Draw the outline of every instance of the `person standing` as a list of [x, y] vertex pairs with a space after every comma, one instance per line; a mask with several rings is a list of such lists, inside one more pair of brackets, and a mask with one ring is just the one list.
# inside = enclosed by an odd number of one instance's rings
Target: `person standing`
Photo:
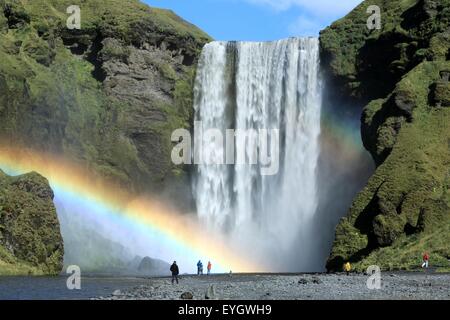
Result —
[[203, 265], [200, 259], [197, 264], [198, 275], [203, 274]]
[[347, 276], [348, 276], [351, 270], [351, 266], [350, 262], [346, 262], [344, 265], [344, 271], [346, 272]]
[[177, 284], [179, 283], [178, 281], [179, 269], [177, 264], [176, 261], [174, 261], [170, 268], [170, 270], [172, 274], [172, 283], [173, 285], [175, 280]]
[[207, 274], [210, 275], [211, 270], [212, 266], [211, 262], [209, 261], [208, 260], [207, 270]]
[[426, 251], [423, 256], [423, 259], [422, 268], [428, 268], [429, 264], [429, 255]]

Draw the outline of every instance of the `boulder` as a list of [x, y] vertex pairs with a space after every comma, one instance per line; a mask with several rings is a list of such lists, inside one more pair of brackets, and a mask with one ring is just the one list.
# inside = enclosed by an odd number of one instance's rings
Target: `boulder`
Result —
[[[439, 80], [433, 85], [432, 94], [433, 98], [433, 102], [436, 106], [443, 107], [449, 107], [450, 105], [450, 82], [445, 80]], [[449, 76], [447, 75], [444, 77], [446, 78]]]
[[394, 99], [396, 107], [401, 111], [403, 115], [407, 117], [408, 119], [412, 119], [412, 114], [413, 110], [416, 106], [416, 97], [414, 92], [410, 90], [397, 90], [395, 94], [395, 98]]
[[450, 70], [441, 70], [440, 73], [441, 80], [445, 81], [446, 82], [450, 81]]
[[193, 298], [193, 294], [190, 292], [185, 292], [181, 294], [180, 298], [184, 300], [192, 300]]
[[215, 299], [216, 297], [216, 293], [214, 285], [210, 285], [206, 291], [205, 295], [205, 299]]
[[322, 280], [321, 281], [318, 277], [314, 276], [312, 279], [312, 283], [315, 284], [321, 284], [323, 283]]

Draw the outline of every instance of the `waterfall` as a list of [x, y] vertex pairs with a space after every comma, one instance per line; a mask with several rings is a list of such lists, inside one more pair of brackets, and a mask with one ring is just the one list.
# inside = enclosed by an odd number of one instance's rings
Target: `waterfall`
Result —
[[[292, 256], [308, 255], [314, 238], [311, 226], [318, 204], [317, 169], [319, 146], [321, 103], [321, 83], [319, 75], [319, 41], [315, 38], [291, 38], [274, 42], [212, 42], [204, 47], [199, 63], [194, 90], [195, 130], [204, 130], [212, 129], [222, 132], [224, 137], [227, 129], [254, 131], [277, 129], [279, 146], [279, 170], [273, 175], [262, 174], [263, 164], [232, 164], [213, 162], [225, 159], [226, 149], [221, 139], [212, 139], [202, 136], [195, 143], [201, 143], [204, 157], [210, 161], [197, 164], [193, 186], [199, 218], [211, 232], [222, 232], [230, 237], [230, 241], [237, 243], [263, 259], [271, 259], [273, 271], [307, 271], [310, 267], [307, 260], [297, 261]], [[263, 148], [258, 139], [249, 139], [246, 147], [241, 149], [236, 145], [235, 158], [249, 159], [254, 151]], [[272, 162], [275, 155], [271, 154]]]

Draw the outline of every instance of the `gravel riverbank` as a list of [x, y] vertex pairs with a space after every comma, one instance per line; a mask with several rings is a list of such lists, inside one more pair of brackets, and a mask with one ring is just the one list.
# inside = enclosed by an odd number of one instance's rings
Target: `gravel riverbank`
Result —
[[110, 296], [94, 298], [96, 299], [117, 300], [134, 299], [167, 300], [187, 298], [191, 297], [196, 300], [203, 299], [208, 296], [213, 299], [236, 300], [272, 300], [285, 299], [289, 300], [300, 299], [304, 300], [313, 299], [339, 300], [370, 299], [393, 299], [398, 300], [421, 299], [429, 300], [434, 299], [441, 299], [450, 300], [450, 274], [426, 273], [382, 273], [381, 278], [381, 289], [369, 290], [367, 284], [368, 276], [361, 274], [352, 274], [348, 276], [344, 274], [301, 274], [271, 275], [267, 274], [257, 275], [236, 274], [231, 277], [227, 275], [195, 276], [181, 276], [179, 284], [171, 285], [171, 278], [162, 278], [142, 279], [142, 284], [136, 287], [125, 290], [115, 290]]

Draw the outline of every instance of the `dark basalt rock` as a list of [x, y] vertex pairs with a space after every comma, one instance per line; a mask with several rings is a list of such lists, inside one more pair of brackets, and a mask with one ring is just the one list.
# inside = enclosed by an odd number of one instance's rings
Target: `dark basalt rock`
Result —
[[24, 26], [25, 25], [30, 23], [31, 19], [29, 15], [23, 7], [19, 2], [10, 2], [3, 5], [3, 14], [6, 18], [7, 20], [8, 28], [12, 29], [16, 29]]
[[449, 82], [450, 80], [450, 70], [441, 70], [439, 74], [440, 74], [441, 80], [445, 82]]
[[185, 292], [181, 294], [180, 298], [184, 300], [192, 300], [193, 298], [193, 294], [190, 292]]
[[450, 70], [441, 70], [439, 74], [440, 74], [441, 79], [433, 84], [431, 87], [431, 96], [432, 104], [439, 107], [450, 107]]
[[315, 277], [312, 278], [312, 283], [315, 284], [322, 284], [323, 282], [320, 278], [315, 276]]

